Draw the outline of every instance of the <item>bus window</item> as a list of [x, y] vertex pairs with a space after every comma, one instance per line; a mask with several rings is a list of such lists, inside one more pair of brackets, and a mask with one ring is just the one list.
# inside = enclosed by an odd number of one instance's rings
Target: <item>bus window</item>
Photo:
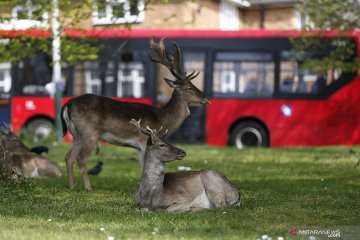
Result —
[[0, 93], [9, 93], [9, 92], [11, 88], [11, 76], [10, 72], [11, 68], [11, 64], [9, 63], [0, 63]]
[[144, 66], [142, 62], [135, 62], [123, 63], [119, 63], [118, 72], [117, 97], [130, 97], [139, 98], [144, 97], [144, 87], [145, 79], [144, 70]]
[[[183, 52], [183, 58], [185, 71], [189, 74], [193, 71], [200, 72], [199, 74], [192, 82], [199, 90], [204, 91], [204, 80], [205, 58], [205, 53], [199, 52]], [[159, 105], [164, 105], [170, 98], [172, 94], [172, 90], [166, 83], [163, 79], [166, 78], [171, 79], [175, 79], [171, 74], [167, 68], [160, 64], [157, 64], [157, 100]]]
[[272, 55], [268, 53], [218, 53], [216, 56], [216, 61], [214, 62], [213, 83], [213, 93], [215, 97], [259, 97], [272, 97], [274, 90], [274, 71], [275, 65], [272, 59]]
[[86, 62], [85, 65], [85, 77], [86, 93], [90, 93], [98, 95], [101, 95], [101, 81], [100, 76], [99, 63], [97, 62]]
[[[111, 61], [107, 62], [86, 62], [84, 65], [84, 73], [86, 93], [92, 93], [98, 95], [103, 95], [113, 97], [131, 97], [140, 98], [145, 95], [144, 87], [145, 79], [143, 63], [139, 61], [125, 62], [119, 62], [117, 66], [117, 70], [116, 72], [114, 62]], [[74, 82], [74, 91], [75, 95], [81, 95], [79, 89], [75, 90], [78, 82], [81, 77], [81, 73], [82, 71], [81, 66], [77, 66], [77, 71]], [[102, 85], [101, 77], [104, 77], [104, 85]], [[115, 83], [115, 77], [117, 77], [117, 83]], [[103, 72], [104, 76], [101, 76]]]
[[306, 58], [301, 61], [291, 57], [292, 56], [301, 55], [288, 51], [284, 51], [281, 53], [280, 74], [280, 93], [300, 94], [311, 95], [321, 94], [325, 91], [326, 87], [336, 81], [341, 76], [341, 71], [336, 69], [318, 70], [309, 69], [302, 66], [302, 63], [307, 60], [312, 60], [311, 54], [305, 54]]
[[30, 57], [23, 59], [18, 65], [19, 69], [18, 73], [19, 77], [19, 81], [15, 84], [17, 85], [16, 95], [37, 96], [49, 96], [52, 90], [51, 81], [52, 80], [51, 73], [51, 58], [45, 54], [41, 53], [38, 53]]
[[10, 100], [11, 80], [11, 74], [10, 72], [11, 68], [11, 64], [9, 63], [0, 63], [0, 129], [5, 128], [7, 123], [8, 125], [10, 122]]
[[205, 53], [185, 52], [184, 57], [184, 62], [185, 60], [184, 66], [187, 72], [191, 74], [192, 71], [199, 72], [199, 74], [192, 82], [199, 90], [203, 91], [204, 89], [204, 78], [205, 58]]

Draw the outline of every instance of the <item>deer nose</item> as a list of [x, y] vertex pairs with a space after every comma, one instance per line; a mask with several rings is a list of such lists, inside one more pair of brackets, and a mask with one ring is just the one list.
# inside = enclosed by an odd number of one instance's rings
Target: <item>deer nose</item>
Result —
[[207, 97], [206, 97], [200, 101], [200, 103], [205, 105], [206, 104], [210, 104], [210, 99]]
[[176, 159], [181, 159], [185, 157], [186, 156], [186, 152], [182, 150], [179, 152], [178, 158]]

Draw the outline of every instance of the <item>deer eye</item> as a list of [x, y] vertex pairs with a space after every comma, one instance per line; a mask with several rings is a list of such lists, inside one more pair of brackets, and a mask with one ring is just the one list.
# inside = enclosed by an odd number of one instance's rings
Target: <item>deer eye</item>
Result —
[[162, 148], [166, 147], [166, 144], [161, 143], [159, 146]]

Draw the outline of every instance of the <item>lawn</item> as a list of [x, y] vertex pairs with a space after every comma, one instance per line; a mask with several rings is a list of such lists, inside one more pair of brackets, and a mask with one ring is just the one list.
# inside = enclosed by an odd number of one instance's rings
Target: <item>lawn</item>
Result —
[[[357, 239], [356, 234], [360, 235], [360, 166], [356, 167], [360, 154], [360, 147], [289, 148], [257, 149], [238, 150], [231, 148], [222, 148], [199, 145], [180, 145], [187, 153], [186, 159], [167, 164], [166, 171], [177, 171], [177, 166], [187, 166], [193, 169], [213, 168], [225, 174], [239, 189], [242, 195], [243, 204], [239, 207], [225, 208], [192, 213], [143, 212], [135, 207], [133, 195], [138, 186], [140, 178], [140, 169], [133, 149], [108, 146], [102, 146], [99, 156], [92, 154], [88, 166], [94, 166], [97, 160], [104, 160], [104, 169], [98, 177], [90, 177], [94, 190], [90, 192], [84, 190], [79, 175], [78, 168], [75, 164], [78, 186], [73, 190], [67, 189], [64, 155], [71, 146], [63, 144], [50, 147], [49, 157], [60, 165], [64, 172], [65, 176], [60, 178], [30, 180], [17, 187], [0, 182], [0, 239], [107, 239], [111, 236], [118, 239], [258, 239], [265, 234], [275, 239], [279, 236], [289, 239], [309, 239], [310, 235], [293, 237], [288, 233], [292, 228], [341, 229], [342, 239]], [[315, 239], [328, 239], [319, 237]]]

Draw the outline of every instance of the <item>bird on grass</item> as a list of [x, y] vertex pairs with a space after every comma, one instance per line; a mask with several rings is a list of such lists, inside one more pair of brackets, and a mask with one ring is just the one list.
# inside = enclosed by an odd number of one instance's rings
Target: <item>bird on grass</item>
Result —
[[96, 176], [100, 173], [102, 169], [103, 163], [102, 161], [98, 161], [98, 163], [92, 168], [88, 170], [88, 174], [90, 175], [94, 175]]
[[38, 147], [34, 147], [30, 149], [30, 152], [36, 153], [36, 154], [40, 155], [45, 152], [47, 155], [48, 153], [48, 147], [46, 146], [36, 146]]

